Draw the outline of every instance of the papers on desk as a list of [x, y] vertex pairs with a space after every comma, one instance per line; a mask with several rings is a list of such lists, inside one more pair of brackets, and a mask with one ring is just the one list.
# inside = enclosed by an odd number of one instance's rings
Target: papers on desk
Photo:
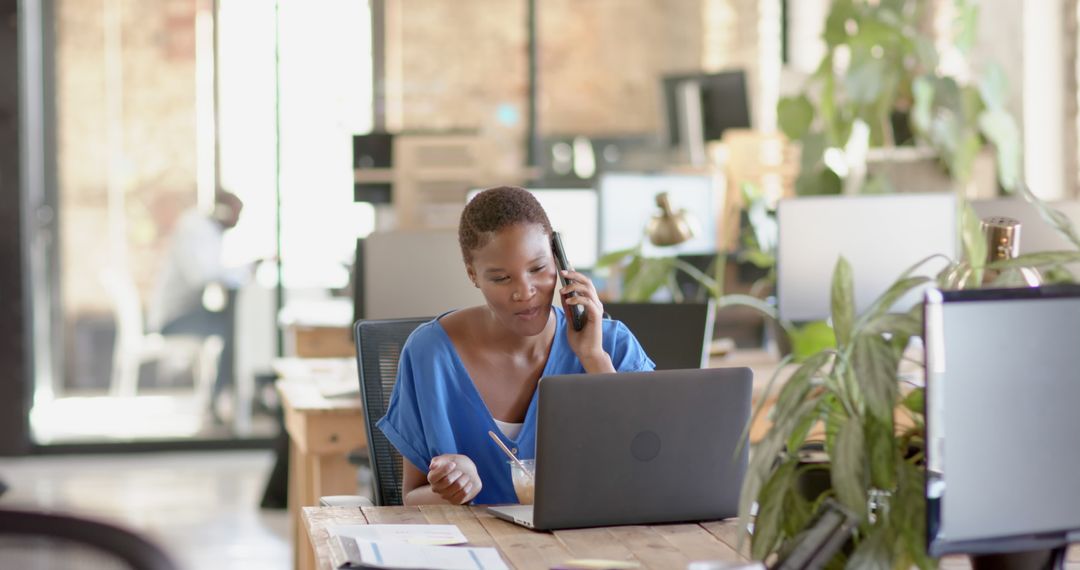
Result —
[[454, 545], [467, 543], [467, 539], [456, 525], [398, 524], [359, 524], [355, 525], [331, 525], [326, 528], [331, 536], [344, 536], [364, 541], [385, 542], [424, 545]]
[[456, 570], [509, 570], [495, 548], [481, 548], [449, 545], [464, 544], [467, 540], [456, 525], [388, 525], [343, 525], [329, 526], [331, 561], [335, 568], [366, 568]]

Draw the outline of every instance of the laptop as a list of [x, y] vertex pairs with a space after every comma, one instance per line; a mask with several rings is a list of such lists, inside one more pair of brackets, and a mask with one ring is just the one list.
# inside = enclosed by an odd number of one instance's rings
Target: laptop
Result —
[[539, 382], [538, 416], [534, 505], [489, 506], [488, 510], [495, 516], [535, 530], [724, 519], [737, 515], [739, 496], [748, 461], [748, 445], [741, 445], [751, 411], [752, 371], [748, 368], [718, 368], [606, 374], [581, 374], [544, 377]]
[[711, 300], [704, 303], [604, 303], [604, 309], [611, 317], [624, 323], [631, 331], [654, 362], [657, 370], [700, 368], [708, 366], [709, 348], [713, 336], [715, 303]]

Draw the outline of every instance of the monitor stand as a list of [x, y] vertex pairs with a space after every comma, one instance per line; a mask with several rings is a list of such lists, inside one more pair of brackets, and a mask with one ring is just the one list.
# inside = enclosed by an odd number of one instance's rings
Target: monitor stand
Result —
[[1011, 553], [1004, 553], [969, 555], [973, 570], [1063, 570], [1066, 557], [1067, 545], [1055, 548]]

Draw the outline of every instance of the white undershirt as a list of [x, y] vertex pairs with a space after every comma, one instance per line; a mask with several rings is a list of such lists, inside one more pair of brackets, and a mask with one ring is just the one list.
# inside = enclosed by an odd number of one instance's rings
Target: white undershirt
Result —
[[497, 420], [493, 418], [500, 431], [509, 439], [516, 439], [522, 429], [523, 423], [510, 423]]

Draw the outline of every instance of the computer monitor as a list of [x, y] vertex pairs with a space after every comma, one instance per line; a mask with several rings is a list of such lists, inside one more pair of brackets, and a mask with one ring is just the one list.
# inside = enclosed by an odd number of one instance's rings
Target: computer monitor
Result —
[[604, 309], [611, 318], [623, 322], [630, 330], [656, 365], [657, 370], [699, 368], [707, 367], [714, 322], [715, 306], [712, 301], [703, 303], [604, 303]]
[[[781, 200], [778, 205], [777, 296], [780, 317], [793, 322], [823, 320], [831, 317], [831, 287], [834, 270], [839, 257], [843, 256], [852, 267], [856, 313], [861, 313], [914, 263], [939, 253], [955, 261], [958, 253], [958, 226], [957, 199], [953, 193], [933, 194], [914, 194], [803, 197]], [[899, 311], [914, 306], [921, 298], [924, 289], [918, 289], [901, 298], [895, 306]], [[948, 262], [937, 258], [919, 271], [920, 275], [933, 275]]]
[[455, 309], [484, 304], [483, 296], [467, 277], [456, 230], [397, 230], [373, 233], [363, 240], [361, 260], [363, 270], [357, 280], [362, 288], [358, 296], [363, 302], [362, 316], [367, 319], [418, 317], [437, 315]]
[[751, 122], [745, 71], [734, 70], [709, 74], [678, 74], [663, 76], [662, 83], [669, 146], [676, 147], [687, 145], [687, 136], [698, 130], [698, 125], [686, 125], [687, 120], [697, 118], [700, 122], [700, 135], [704, 141], [719, 140], [728, 128], [751, 128]]
[[[644, 253], [649, 256], [664, 257], [686, 254], [706, 254], [716, 252], [718, 239], [717, 214], [723, 202], [723, 186], [715, 182], [714, 176], [694, 174], [608, 173], [601, 176], [599, 183], [600, 209], [600, 255], [637, 246], [644, 239]], [[655, 197], [662, 192], [667, 192], [673, 211], [686, 210], [698, 226], [694, 237], [680, 245], [660, 247], [652, 245], [644, 236], [650, 219], [659, 212]]]
[[[586, 269], [594, 266], [598, 257], [598, 239], [599, 199], [596, 190], [592, 188], [528, 188], [529, 192], [535, 196], [545, 211], [554, 230], [560, 232], [569, 263], [576, 269]], [[467, 202], [471, 200], [481, 189], [470, 190], [467, 196]]]
[[1080, 540], [1080, 493], [1076, 492], [1080, 465], [1080, 447], [1076, 442], [1080, 421], [1076, 408], [1080, 398], [1080, 354], [1075, 343], [1080, 336], [1080, 285], [1062, 285], [1037, 288], [958, 291], [927, 290], [925, 310], [926, 392], [926, 482], [928, 549], [932, 556], [1044, 550]]

